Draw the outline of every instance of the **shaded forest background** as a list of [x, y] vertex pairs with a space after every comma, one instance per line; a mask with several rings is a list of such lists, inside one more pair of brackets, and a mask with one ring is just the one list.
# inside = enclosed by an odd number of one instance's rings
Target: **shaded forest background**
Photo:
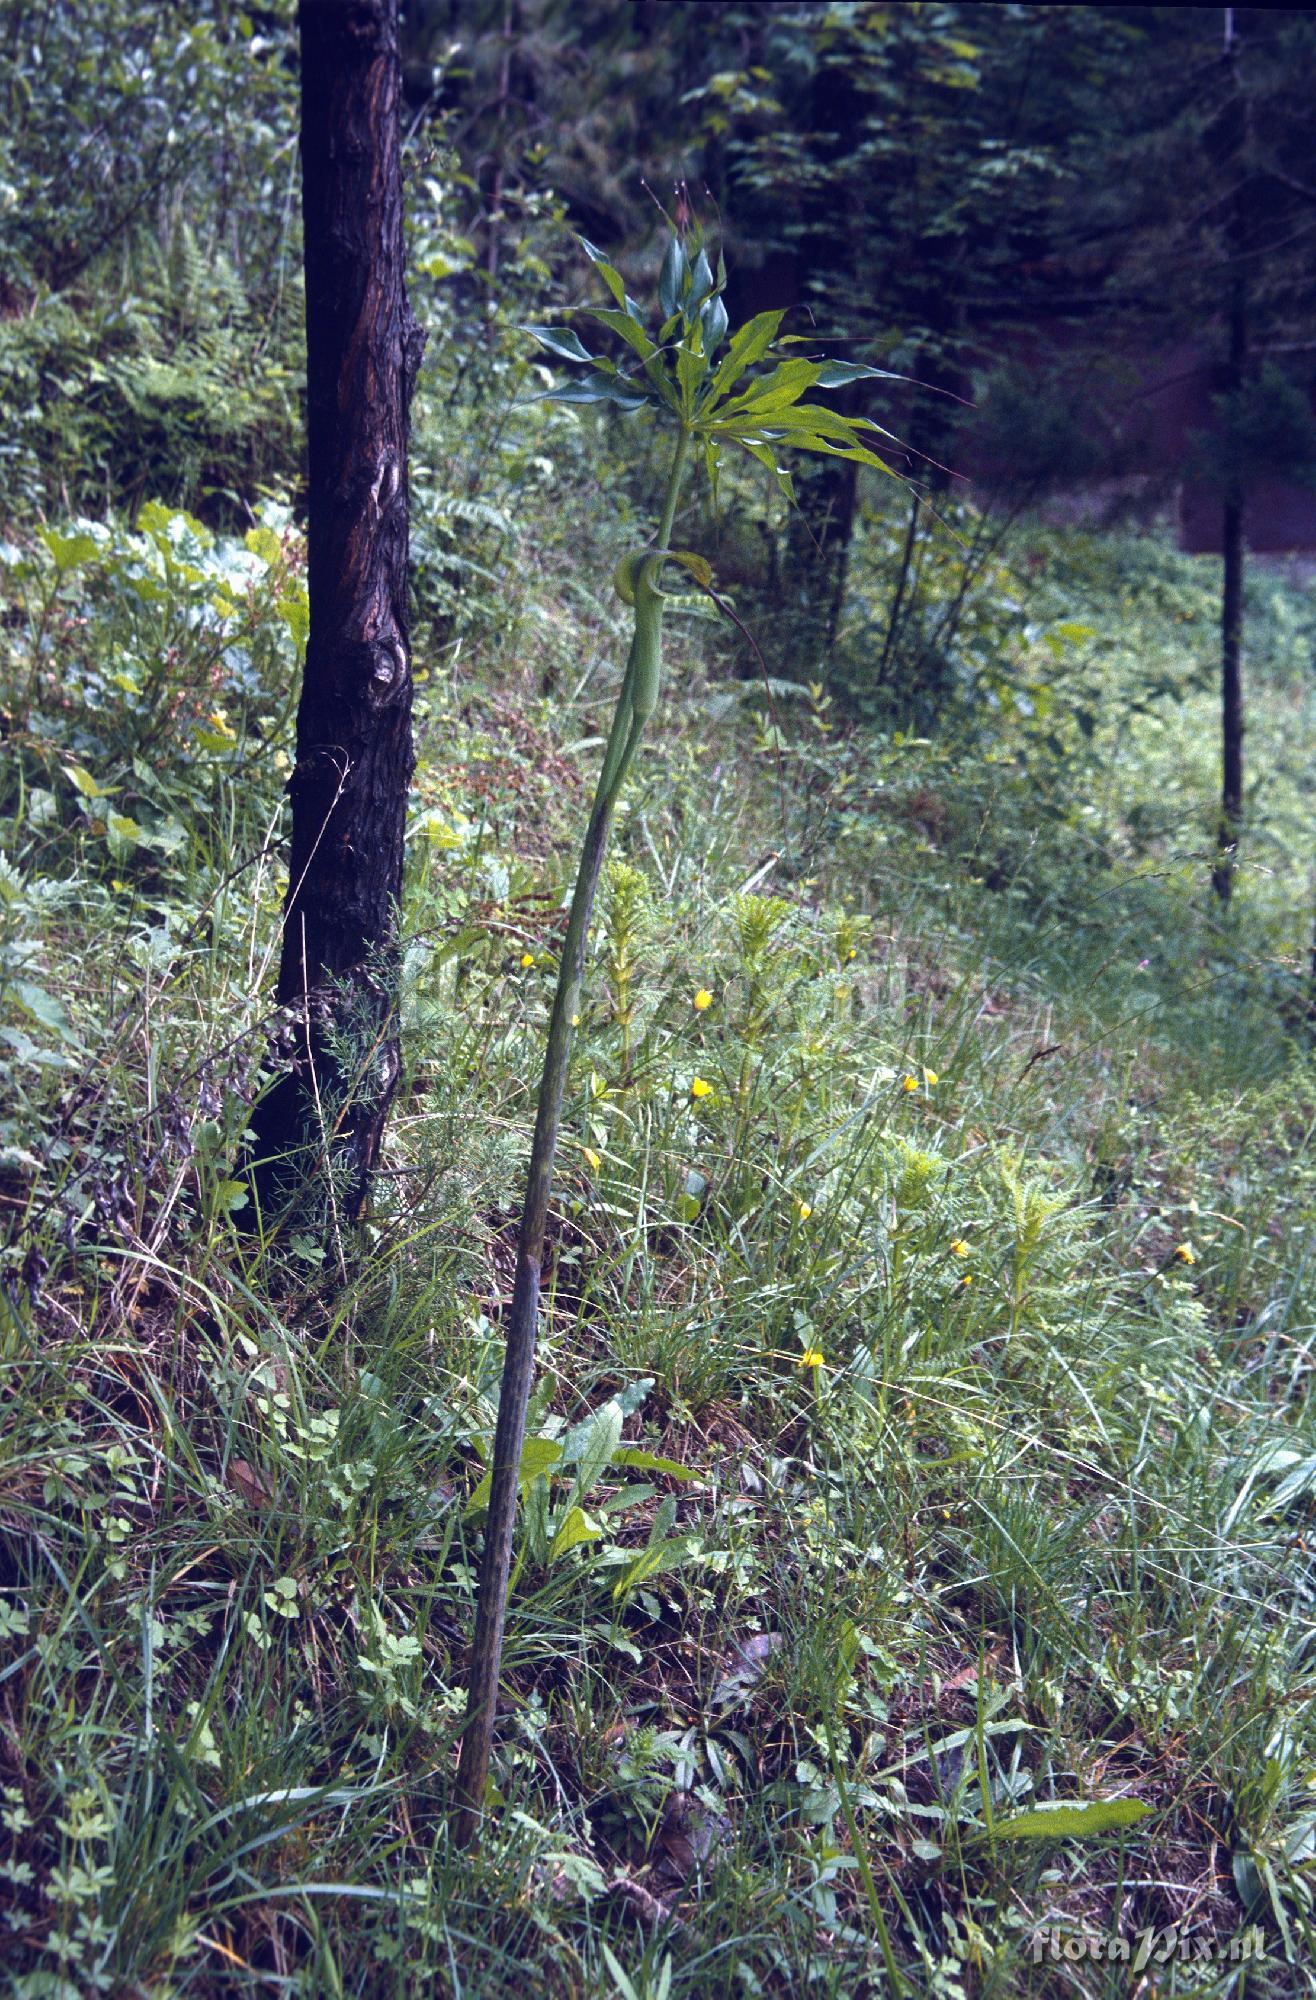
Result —
[[[403, 8], [408, 289], [429, 340], [411, 414], [411, 597], [416, 739], [400, 922], [400, 1081], [368, 1223], [345, 1233], [334, 1210], [267, 1229], [236, 1163], [289, 1034], [276, 994], [297, 692], [308, 627], [298, 36], [292, 6], [11, 0], [0, 16], [0, 1384], [0, 1896], [16, 1995], [561, 1993], [586, 2000], [915, 1993], [1107, 2000], [1128, 1971], [1060, 1951], [1060, 1938], [1176, 1933], [1158, 1991], [1221, 2000], [1313, 1992], [1316, 1751], [1312, 1712], [1316, 1130], [1312, 855], [1316, 512], [1316, 15], [1300, 9], [448, 0]], [[695, 593], [668, 609], [665, 693], [628, 786], [597, 914], [563, 1122], [489, 1823], [478, 1855], [452, 1849], [452, 1788], [524, 1159], [573, 857], [630, 633], [610, 578], [652, 531], [667, 447], [624, 410], [546, 399], [577, 372], [527, 334], [602, 296], [584, 236], [648, 309], [670, 219], [697, 220], [726, 251], [732, 320], [779, 307], [802, 351], [891, 371], [845, 389], [846, 410], [884, 425], [895, 481], [847, 464], [793, 463], [796, 508], [749, 457], [693, 484], [677, 522], [758, 645]]]

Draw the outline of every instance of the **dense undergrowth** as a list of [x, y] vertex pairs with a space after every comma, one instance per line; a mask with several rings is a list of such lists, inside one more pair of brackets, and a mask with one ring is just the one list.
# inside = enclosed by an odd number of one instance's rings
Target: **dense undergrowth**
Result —
[[[620, 614], [606, 582], [645, 499], [643, 465], [588, 472], [599, 437], [570, 413], [506, 416], [508, 378], [429, 388], [417, 449], [418, 764], [404, 916], [406, 1077], [367, 1241], [254, 1225], [235, 1163], [268, 1040], [292, 700], [306, 614], [300, 542], [288, 508], [267, 501], [233, 534], [160, 504], [95, 520], [14, 512], [2, 558], [5, 765], [0, 875], [5, 1082], [0, 1764], [8, 1964], [16, 1994], [243, 1992], [647, 1995], [1124, 1993], [1129, 1968], [1052, 1954], [1046, 1936], [1182, 1926], [1193, 1955], [1154, 1968], [1159, 1993], [1294, 1993], [1310, 1983], [1316, 1753], [1310, 1726], [1313, 1206], [1304, 826], [1310, 803], [1309, 613], [1283, 577], [1264, 579], [1255, 603], [1251, 814], [1234, 908], [1224, 922], [1206, 893], [1214, 779], [1212, 568], [1146, 540], [1020, 533], [980, 576], [944, 671], [958, 692], [934, 733], [899, 708], [851, 720], [897, 528], [874, 515], [858, 543], [836, 672], [759, 686], [702, 603], [671, 619], [669, 692], [621, 819], [573, 1065], [500, 1731], [499, 1806], [477, 1857], [453, 1854], [445, 1834], [516, 1206], [568, 869], [620, 663]], [[1101, 1837], [1020, 1837], [1009, 1818], [1031, 1806], [1136, 1799], [1147, 1816]], [[925, 602], [944, 596], [954, 540], [929, 548]], [[1206, 1962], [1255, 1922], [1265, 1958]]]

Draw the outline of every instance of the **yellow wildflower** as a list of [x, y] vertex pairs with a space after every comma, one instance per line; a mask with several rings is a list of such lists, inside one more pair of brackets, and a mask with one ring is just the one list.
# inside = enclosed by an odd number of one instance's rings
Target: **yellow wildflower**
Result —
[[968, 1286], [973, 1282], [972, 1273], [966, 1273], [959, 1281], [962, 1286]]
[[520, 964], [523, 969], [528, 969], [534, 966], [535, 961], [533, 953], [526, 952], [521, 955]]
[[796, 1200], [796, 1213], [801, 1221], [807, 1221], [813, 1212], [810, 1204], [803, 1200]]
[[702, 1099], [711, 1094], [713, 1087], [710, 1083], [696, 1075], [692, 1080], [690, 1087], [691, 1095], [697, 1099]]
[[593, 1148], [586, 1146], [582, 1149], [585, 1160], [593, 1171], [598, 1172], [601, 1166], [601, 1157]]
[[573, 1029], [578, 1028], [581, 1024], [581, 1016], [578, 1012], [571, 1016], [571, 1025]]
[[821, 1369], [825, 1364], [824, 1356], [821, 1351], [813, 1348], [807, 1348], [800, 1357], [797, 1365], [802, 1368]]
[[919, 1081], [914, 1075], [906, 1075], [903, 1081], [902, 1088], [907, 1093], [915, 1093], [919, 1088]]
[[1190, 1242], [1184, 1242], [1177, 1246], [1173, 1255], [1179, 1260], [1188, 1265], [1196, 1263], [1196, 1254]]
[[696, 1010], [702, 1012], [707, 1010], [713, 1003], [714, 996], [710, 990], [701, 987], [695, 994], [693, 998], [693, 1005]]
[[967, 1257], [970, 1253], [970, 1246], [965, 1239], [957, 1237], [950, 1242], [950, 1253], [957, 1257]]
[[939, 1081], [938, 1073], [925, 1067], [923, 1073], [925, 1087], [929, 1090], [935, 1088]]

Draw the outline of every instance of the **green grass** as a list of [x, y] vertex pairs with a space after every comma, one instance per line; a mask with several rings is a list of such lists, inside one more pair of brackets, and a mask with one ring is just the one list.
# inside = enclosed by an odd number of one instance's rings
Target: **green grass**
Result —
[[[590, 594], [540, 593], [531, 539], [507, 649], [425, 682], [406, 916], [406, 1078], [372, 1227], [340, 1284], [335, 1239], [248, 1231], [231, 1171], [262, 1044], [279, 886], [271, 859], [286, 579], [251, 601], [250, 683], [199, 747], [203, 672], [148, 762], [50, 665], [18, 736], [23, 783], [7, 797], [4, 958], [13, 1071], [5, 1117], [0, 1747], [7, 1970], [15, 1994], [598, 1995], [1124, 1994], [1129, 1968], [1033, 1954], [1038, 1927], [1098, 1934], [1183, 1923], [1196, 1949], [1262, 1925], [1261, 1965], [1163, 1964], [1163, 1995], [1310, 1992], [1316, 1757], [1311, 1721], [1312, 1271], [1316, 1074], [1287, 1013], [1307, 924], [1291, 872], [1245, 873], [1228, 928], [1211, 930], [1201, 861], [1210, 824], [1209, 590], [1189, 564], [1157, 558], [1121, 598], [1128, 553], [1042, 541], [1059, 610], [1084, 619], [1049, 751], [1027, 714], [929, 745], [848, 731], [819, 698], [782, 706], [784, 739], [707, 666], [706, 622], [674, 620], [672, 696], [631, 793], [598, 922], [565, 1122], [533, 1437], [546, 1441], [527, 1503], [508, 1637], [495, 1807], [479, 1854], [458, 1856], [446, 1839], [481, 1522], [471, 1502], [494, 1419], [514, 1224], [567, 871], [618, 656], [612, 608]], [[1257, 706], [1258, 854], [1288, 857], [1302, 790], [1291, 716], [1302, 699], [1275, 608]], [[1085, 1838], [1010, 1839], [1009, 1815], [1040, 1804], [1118, 1799], [1151, 1809], [1136, 1825]], [[107, 788], [141, 837], [117, 836], [64, 773], [74, 761]], [[1107, 688], [1094, 741], [1074, 722], [1090, 672]], [[1155, 665], [1182, 691], [1138, 712], [1137, 675]], [[6, 630], [23, 688], [34, 656], [21, 618]]]

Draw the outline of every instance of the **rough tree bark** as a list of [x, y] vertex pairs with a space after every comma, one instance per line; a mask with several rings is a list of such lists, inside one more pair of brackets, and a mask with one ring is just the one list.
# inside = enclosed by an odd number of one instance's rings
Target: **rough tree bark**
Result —
[[266, 1199], [283, 1197], [308, 1167], [335, 1172], [350, 1216], [361, 1215], [400, 1065], [395, 1009], [396, 911], [401, 889], [405, 811], [413, 762], [408, 614], [408, 410], [425, 340], [406, 297], [399, 111], [401, 82], [397, 0], [300, 0], [301, 120], [307, 334], [309, 634], [291, 780], [292, 838], [278, 995], [295, 1022], [291, 1066], [257, 1108], [258, 1183]]

